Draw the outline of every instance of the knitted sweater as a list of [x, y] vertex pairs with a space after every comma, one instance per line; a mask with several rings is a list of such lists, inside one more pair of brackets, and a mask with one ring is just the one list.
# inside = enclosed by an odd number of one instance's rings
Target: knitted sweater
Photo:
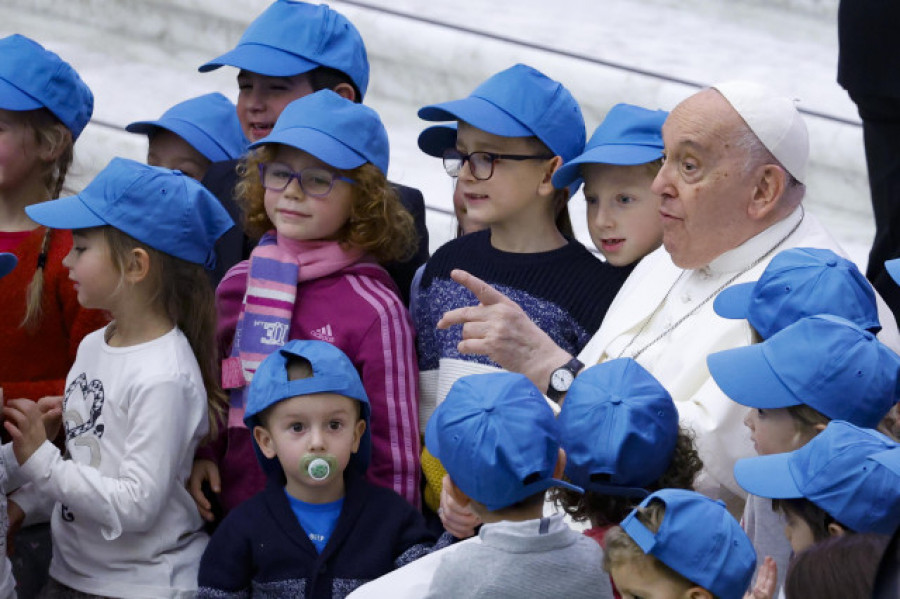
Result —
[[300, 599], [341, 599], [357, 587], [431, 551], [435, 541], [420, 513], [392, 491], [374, 486], [349, 470], [345, 472], [346, 490], [343, 506], [334, 530], [320, 555], [294, 514], [281, 482], [272, 477], [263, 491], [239, 506], [227, 516], [213, 535], [201, 560], [199, 574], [200, 598], [233, 599], [255, 596]]
[[0, 338], [4, 341], [0, 350], [0, 386], [6, 399], [26, 397], [35, 400], [48, 395], [62, 395], [65, 388], [65, 378], [74, 360], [81, 340], [89, 333], [106, 325], [109, 319], [106, 313], [82, 308], [62, 261], [72, 247], [72, 237], [70, 231], [58, 230], [53, 231], [44, 273], [43, 312], [35, 331], [27, 331], [19, 326], [25, 314], [27, 289], [37, 268], [37, 262], [46, 228], [40, 226], [12, 250], [19, 262], [15, 269], [0, 280]]

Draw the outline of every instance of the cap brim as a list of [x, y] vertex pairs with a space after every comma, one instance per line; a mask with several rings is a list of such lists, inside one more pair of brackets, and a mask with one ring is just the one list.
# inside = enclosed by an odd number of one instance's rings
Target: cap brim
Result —
[[454, 147], [456, 143], [457, 131], [455, 126], [449, 125], [439, 125], [430, 127], [422, 131], [418, 138], [418, 147], [425, 153], [431, 156], [439, 158], [443, 157], [443, 153], [446, 149]]
[[418, 111], [418, 116], [422, 119], [428, 121], [463, 121], [477, 128], [492, 134], [504, 137], [530, 137], [535, 135], [532, 131], [506, 112], [484, 99], [470, 96], [466, 98], [424, 107]]
[[201, 72], [208, 72], [224, 66], [230, 66], [267, 76], [286, 77], [305, 73], [316, 68], [320, 65], [299, 56], [268, 46], [257, 44], [242, 44], [197, 68]]
[[720, 317], [731, 319], [746, 319], [748, 315], [753, 291], [757, 282], [749, 282], [732, 285], [726, 288], [718, 294], [713, 303], [714, 310]]
[[606, 164], [620, 166], [634, 166], [648, 163], [661, 158], [662, 152], [659, 148], [642, 145], [605, 145], [592, 148], [565, 164], [553, 174], [553, 185], [558, 188], [566, 187], [581, 176], [580, 167], [584, 164]]
[[253, 143], [248, 147], [255, 148], [267, 144], [281, 144], [293, 147], [309, 153], [330, 166], [345, 170], [356, 168], [368, 162], [365, 157], [328, 135], [314, 129], [298, 127], [277, 131]]
[[163, 129], [171, 132], [180, 137], [203, 156], [212, 162], [217, 162], [237, 158], [237, 156], [230, 156], [204, 132], [188, 122], [175, 119], [162, 119], [158, 121], [140, 121], [129, 124], [126, 128], [127, 132], [151, 135], [156, 129]]
[[40, 224], [55, 229], [81, 229], [106, 225], [106, 221], [101, 218], [88, 208], [79, 195], [75, 195], [32, 205], [25, 208], [26, 212], [31, 219]]
[[754, 408], [774, 408], [787, 407], [801, 404], [781, 381], [763, 355], [763, 344], [754, 344], [713, 353], [707, 356], [708, 369], [715, 382], [726, 395], [737, 403]]
[[4, 277], [14, 269], [18, 261], [17, 257], [14, 254], [5, 252], [0, 254], [0, 278]]
[[651, 493], [645, 489], [638, 487], [617, 486], [606, 483], [601, 483], [589, 482], [584, 486], [585, 490], [596, 493], [606, 495], [643, 499]]
[[0, 109], [14, 111], [37, 110], [44, 105], [5, 79], [0, 78]]
[[900, 258], [894, 259], [885, 261], [884, 265], [887, 271], [892, 278], [896, 284], [900, 285]]
[[738, 484], [749, 493], [762, 497], [776, 499], [800, 498], [804, 495], [799, 489], [791, 473], [790, 462], [791, 453], [776, 454], [742, 459], [736, 462], [734, 468], [734, 477]]

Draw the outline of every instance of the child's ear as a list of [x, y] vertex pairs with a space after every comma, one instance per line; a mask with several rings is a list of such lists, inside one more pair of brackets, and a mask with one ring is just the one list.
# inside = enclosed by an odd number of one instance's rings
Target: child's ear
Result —
[[126, 279], [132, 283], [138, 283], [146, 278], [149, 272], [150, 266], [150, 257], [147, 251], [142, 248], [133, 248], [130, 253], [125, 263], [125, 270], [124, 274]]
[[555, 156], [547, 162], [539, 188], [540, 193], [548, 196], [554, 194], [555, 189], [552, 184], [552, 175], [562, 166], [563, 162], [562, 158], [559, 156]]
[[66, 126], [61, 123], [56, 123], [52, 126], [54, 130], [52, 135], [46, 136], [46, 141], [41, 143], [38, 152], [39, 158], [44, 162], [50, 163], [56, 161], [70, 144], [72, 139], [71, 132]]
[[558, 457], [557, 462], [554, 469], [553, 477], [561, 480], [563, 477], [567, 458], [564, 450], [560, 447], [558, 450]]
[[255, 426], [253, 429], [253, 436], [261, 451], [265, 457], [270, 459], [276, 457], [276, 454], [272, 438], [269, 432], [265, 427], [259, 426]]
[[715, 596], [707, 590], [701, 587], [692, 587], [686, 591], [685, 596], [684, 594], [685, 599], [715, 599]]
[[344, 98], [352, 102], [356, 102], [356, 93], [352, 85], [345, 82], [341, 82], [332, 89], [335, 93]]
[[363, 435], [366, 429], [366, 423], [364, 419], [360, 418], [357, 422], [355, 427], [354, 434], [354, 438], [352, 448], [352, 453], [357, 453], [359, 449], [360, 443]]
[[445, 476], [443, 480], [443, 484], [449, 495], [462, 507], [466, 507], [471, 503], [471, 499], [462, 491], [458, 488], [449, 476]]
[[846, 535], [848, 531], [841, 525], [835, 522], [832, 522], [827, 525], [827, 531], [830, 537], [840, 537]]

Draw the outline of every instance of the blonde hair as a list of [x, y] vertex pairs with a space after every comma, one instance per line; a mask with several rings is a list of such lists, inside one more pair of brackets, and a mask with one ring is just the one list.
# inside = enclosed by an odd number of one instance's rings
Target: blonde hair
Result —
[[[636, 563], [645, 568], [649, 568], [672, 583], [687, 588], [697, 585], [675, 571], [652, 555], [645, 553], [637, 543], [619, 526], [614, 526], [607, 533], [605, 537], [605, 548], [603, 566], [608, 573], [614, 568], [625, 564]], [[653, 500], [645, 507], [636, 508], [636, 519], [653, 533], [657, 533], [662, 523], [665, 513], [665, 504], [657, 500]]]
[[[40, 109], [13, 113], [20, 117], [24, 125], [32, 130], [39, 148], [45, 148], [55, 155], [58, 151], [58, 157], [54, 160], [46, 162], [40, 174], [46, 191], [46, 196], [42, 201], [58, 198], [62, 192], [66, 176], [73, 159], [74, 140], [70, 130], [47, 109]], [[44, 234], [35, 272], [26, 290], [26, 311], [20, 326], [30, 331], [36, 330], [42, 317], [42, 309], [45, 265], [54, 233], [49, 227]]]
[[[371, 254], [381, 263], [407, 259], [416, 251], [418, 242], [412, 215], [402, 206], [397, 193], [380, 170], [371, 163], [349, 170], [334, 169], [336, 172], [355, 181], [352, 187], [353, 199], [349, 218], [337, 234], [337, 241], [359, 248]], [[257, 238], [274, 227], [265, 210], [264, 201], [265, 190], [260, 180], [258, 165], [272, 160], [275, 155], [275, 144], [262, 146], [249, 154], [238, 166], [239, 181], [236, 188], [236, 198], [244, 213], [244, 225], [248, 235]]]
[[215, 302], [212, 287], [202, 265], [186, 261], [155, 249], [110, 226], [98, 227], [108, 245], [112, 262], [117, 272], [122, 274], [133, 249], [140, 248], [147, 252], [150, 257], [150, 268], [147, 279], [148, 287], [155, 290], [149, 300], [161, 307], [187, 338], [199, 366], [207, 397], [210, 438], [214, 436], [227, 411], [227, 398], [219, 383], [218, 357], [214, 337], [216, 322]]

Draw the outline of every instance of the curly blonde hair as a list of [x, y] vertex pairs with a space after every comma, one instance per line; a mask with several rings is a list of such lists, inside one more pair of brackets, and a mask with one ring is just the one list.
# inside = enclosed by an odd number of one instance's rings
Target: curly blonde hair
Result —
[[[416, 251], [418, 242], [412, 215], [403, 206], [396, 191], [379, 169], [369, 162], [359, 167], [349, 170], [333, 169], [339, 174], [355, 181], [352, 187], [353, 199], [349, 218], [337, 234], [337, 241], [363, 249], [381, 263], [408, 259]], [[274, 227], [265, 210], [264, 201], [265, 190], [260, 179], [258, 165], [274, 159], [277, 144], [262, 146], [247, 155], [238, 166], [239, 181], [236, 187], [235, 196], [244, 213], [244, 226], [249, 237], [258, 238]]]

